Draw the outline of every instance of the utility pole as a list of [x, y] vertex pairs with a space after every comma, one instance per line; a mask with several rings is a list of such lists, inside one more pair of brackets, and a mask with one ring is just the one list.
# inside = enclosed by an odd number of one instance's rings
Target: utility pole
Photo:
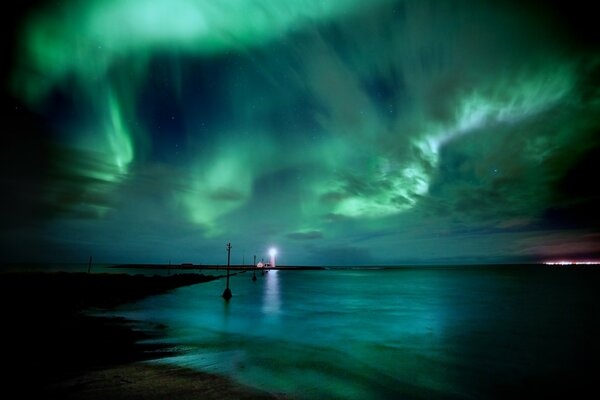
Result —
[[92, 258], [91, 254], [89, 258], [88, 269], [88, 273], [92, 272], [91, 271], [92, 262]]
[[257, 280], [256, 275], [256, 255], [254, 255], [253, 272], [253, 276], [252, 280], [255, 281]]
[[222, 295], [222, 296], [225, 300], [229, 300], [232, 296], [231, 290], [229, 288], [230, 265], [230, 259], [231, 243], [228, 243], [226, 247], [227, 249], [228, 256], [227, 257], [227, 273], [226, 288]]

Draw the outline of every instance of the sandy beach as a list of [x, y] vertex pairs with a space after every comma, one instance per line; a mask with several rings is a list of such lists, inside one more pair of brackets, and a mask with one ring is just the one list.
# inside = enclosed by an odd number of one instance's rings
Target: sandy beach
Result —
[[172, 399], [176, 400], [199, 399], [245, 399], [250, 400], [284, 398], [275, 396], [260, 390], [237, 384], [226, 378], [182, 368], [139, 362], [89, 371], [74, 378], [64, 380], [48, 388], [48, 393], [56, 398], [93, 400], [108, 399], [122, 400], [131, 399]]
[[35, 396], [47, 398], [90, 399], [151, 399], [158, 398], [185, 399], [225, 399], [229, 398], [250, 399], [277, 398], [276, 396], [237, 384], [226, 378], [179, 368], [143, 362], [172, 354], [168, 349], [158, 345], [139, 344], [139, 341], [160, 334], [160, 326], [137, 326], [130, 321], [117, 318], [107, 318], [89, 315], [88, 310], [104, 310], [151, 295], [158, 294], [180, 287], [210, 281], [220, 277], [197, 274], [176, 275], [168, 277], [152, 277], [117, 274], [51, 273], [5, 273], [0, 276], [0, 296], [3, 313], [2, 333], [5, 350], [3, 356], [7, 393], [13, 393], [12, 398]]

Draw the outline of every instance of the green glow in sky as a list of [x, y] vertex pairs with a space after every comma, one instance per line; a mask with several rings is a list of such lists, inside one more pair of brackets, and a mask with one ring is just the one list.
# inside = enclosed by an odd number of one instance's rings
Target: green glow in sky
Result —
[[243, 51], [248, 47], [264, 44], [281, 36], [293, 29], [301, 29], [303, 25], [332, 18], [341, 13], [350, 13], [358, 9], [361, 3], [357, 0], [296, 0], [292, 1], [266, 0], [115, 0], [80, 1], [72, 0], [54, 8], [44, 10], [34, 15], [26, 26], [23, 38], [25, 52], [22, 56], [23, 75], [18, 76], [16, 86], [33, 102], [72, 73], [85, 84], [91, 79], [103, 79], [113, 65], [132, 55], [143, 58], [150, 52], [174, 49], [206, 55], [228, 51]]
[[[36, 9], [23, 21], [10, 81], [12, 93], [50, 125], [47, 141], [55, 151], [40, 207], [53, 218], [46, 229], [68, 249], [74, 236], [96, 237], [89, 248], [102, 248], [102, 237], [118, 234], [149, 238], [147, 244], [155, 256], [164, 258], [157, 243], [172, 242], [168, 247], [187, 255], [192, 245], [206, 251], [224, 240], [243, 242], [248, 249], [276, 243], [285, 257], [310, 264], [324, 258], [370, 263], [392, 263], [421, 257], [426, 258], [532, 256], [542, 250], [527, 242], [525, 231], [552, 225], [547, 215], [589, 205], [587, 194], [571, 201], [565, 183], [598, 144], [600, 93], [591, 89], [599, 63], [597, 55], [585, 50], [572, 50], [553, 22], [506, 4], [473, 1], [243, 0], [71, 0]], [[456, 246], [465, 231], [486, 232], [467, 247]], [[511, 238], [506, 229], [523, 230]], [[588, 234], [583, 227], [573, 238]], [[136, 257], [123, 248], [124, 257]]]
[[[183, 191], [178, 197], [189, 215], [192, 222], [201, 224], [207, 228], [210, 235], [214, 235], [222, 232], [216, 222], [218, 218], [244, 205], [252, 195], [252, 186], [254, 178], [267, 168], [272, 168], [277, 161], [272, 152], [268, 151], [272, 146], [265, 137], [255, 134], [246, 143], [242, 142], [243, 139], [221, 146], [213, 151], [210, 159], [199, 159], [191, 170], [189, 178], [190, 184], [190, 190]], [[260, 154], [265, 158], [259, 159], [255, 154]]]
[[126, 172], [127, 165], [133, 160], [134, 155], [132, 141], [124, 122], [121, 113], [117, 100], [112, 95], [109, 99], [110, 124], [106, 129], [106, 136], [111, 154], [114, 158], [115, 163], [121, 173]]

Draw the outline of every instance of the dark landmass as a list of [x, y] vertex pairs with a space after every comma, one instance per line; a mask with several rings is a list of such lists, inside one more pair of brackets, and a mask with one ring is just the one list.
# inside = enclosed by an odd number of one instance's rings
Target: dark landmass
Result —
[[[143, 269], [170, 270], [174, 271], [179, 270], [226, 270], [228, 265], [216, 265], [194, 264], [185, 264], [170, 265], [166, 264], [129, 264], [115, 265], [107, 268], [124, 269]], [[262, 268], [266, 270], [272, 269], [275, 270], [325, 270], [328, 268], [317, 266], [280, 266], [272, 268]], [[230, 265], [230, 270], [252, 270], [255, 268], [251, 265]], [[258, 267], [257, 270], [261, 270]]]
[[[309, 271], [320, 270], [398, 270], [421, 269], [437, 269], [458, 270], [488, 268], [504, 269], [509, 268], [558, 268], [573, 268], [586, 269], [594, 266], [584, 265], [548, 265], [541, 263], [513, 264], [425, 264], [413, 265], [409, 264], [405, 265], [357, 266], [345, 266], [341, 265], [322, 267], [324, 266], [279, 265], [273, 268], [267, 267], [263, 268], [265, 270], [305, 270]], [[216, 265], [184, 263], [182, 264], [124, 264], [114, 265], [106, 268], [121, 269], [159, 270], [182, 271], [221, 270], [227, 270], [227, 265]], [[230, 266], [230, 270], [248, 270], [252, 271], [254, 269], [252, 265], [246, 265], [236, 264]]]
[[8, 384], [3, 393], [14, 393], [13, 398], [70, 398], [74, 399], [119, 398], [215, 398], [215, 387], [219, 387], [222, 393], [233, 398], [272, 398], [270, 395], [237, 385], [224, 378], [182, 369], [147, 365], [134, 362], [162, 357], [173, 354], [162, 345], [139, 344], [140, 340], [160, 335], [160, 326], [136, 326], [133, 322], [118, 318], [109, 318], [89, 315], [88, 310], [102, 310], [181, 287], [222, 278], [197, 274], [179, 274], [166, 277], [118, 274], [54, 273], [0, 273], [0, 298], [2, 306], [3, 371], [3, 380]]

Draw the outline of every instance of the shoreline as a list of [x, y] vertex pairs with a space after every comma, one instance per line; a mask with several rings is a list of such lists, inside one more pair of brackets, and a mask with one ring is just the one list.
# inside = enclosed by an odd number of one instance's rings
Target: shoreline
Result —
[[166, 277], [119, 274], [98, 274], [55, 272], [26, 272], [22, 273], [2, 273], [0, 281], [0, 298], [4, 319], [2, 335], [4, 347], [5, 378], [8, 385], [7, 393], [16, 393], [18, 398], [34, 396], [45, 398], [93, 399], [108, 398], [126, 399], [141, 398], [172, 398], [176, 399], [207, 398], [213, 399], [232, 398], [259, 399], [278, 398], [271, 394], [237, 384], [227, 378], [180, 368], [172, 368], [144, 363], [176, 354], [165, 345], [141, 343], [144, 339], [161, 337], [161, 326], [136, 326], [136, 322], [118, 318], [90, 315], [89, 310], [110, 310], [120, 305], [140, 300], [148, 296], [166, 293], [176, 288], [212, 281], [223, 277], [198, 274], [177, 274]]
[[134, 362], [90, 371], [73, 378], [63, 380], [57, 384], [50, 386], [47, 393], [52, 397], [61, 399], [100, 400], [109, 399], [113, 400], [148, 399], [153, 400], [172, 399], [177, 400], [200, 399], [213, 400], [236, 399], [252, 400], [287, 399], [284, 395], [279, 396], [254, 388], [237, 383], [226, 377], [192, 370], [185, 368], [147, 362]]
[[[192, 264], [169, 265], [167, 264], [120, 264], [107, 267], [109, 269], [129, 269], [152, 270], [187, 271], [216, 270], [226, 270], [228, 269], [227, 265]], [[304, 270], [308, 271], [321, 270], [328, 270], [324, 267], [314, 266], [282, 266], [270, 267], [256, 268], [251, 265], [233, 264], [229, 266], [229, 270], [245, 271], [287, 270]]]

